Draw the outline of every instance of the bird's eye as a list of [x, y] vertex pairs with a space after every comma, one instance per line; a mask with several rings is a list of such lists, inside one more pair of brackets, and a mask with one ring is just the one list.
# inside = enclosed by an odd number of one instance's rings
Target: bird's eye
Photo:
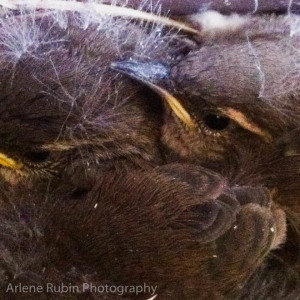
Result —
[[38, 163], [44, 162], [48, 157], [50, 153], [51, 152], [45, 151], [41, 151], [37, 152], [27, 152], [24, 154], [25, 158], [31, 161], [31, 162]]
[[220, 131], [221, 131], [225, 129], [229, 126], [230, 120], [229, 118], [223, 115], [217, 114], [209, 114], [204, 117], [204, 121], [207, 127], [208, 126], [211, 130]]

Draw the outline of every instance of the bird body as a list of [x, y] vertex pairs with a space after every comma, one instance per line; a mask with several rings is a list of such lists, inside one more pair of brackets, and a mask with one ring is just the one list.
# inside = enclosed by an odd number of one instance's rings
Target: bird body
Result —
[[[274, 87], [297, 60], [297, 33], [291, 37], [285, 29], [300, 18], [292, 15], [290, 22], [280, 17], [272, 19], [255, 17], [246, 24], [260, 23], [248, 33], [243, 26], [230, 41], [210, 33], [195, 40], [157, 26], [153, 27], [107, 16], [100, 19], [90, 11], [83, 14], [33, 10], [15, 13], [1, 19], [0, 68], [1, 95], [0, 108], [0, 147], [3, 179], [1, 183], [1, 246], [0, 257], [1, 293], [5, 298], [9, 284], [40, 284], [66, 282], [81, 286], [87, 282], [102, 285], [136, 285], [145, 282], [152, 286], [160, 299], [242, 299], [243, 293], [256, 295], [258, 282], [269, 267], [268, 257], [286, 241], [286, 207], [298, 197], [298, 190], [287, 180], [299, 178], [297, 156], [285, 156], [285, 149], [291, 145], [289, 133], [298, 127], [297, 100], [297, 75], [287, 92], [276, 97], [265, 97], [269, 82]], [[92, 293], [69, 293], [58, 297], [69, 299], [148, 299], [154, 294], [96, 295]], [[291, 292], [284, 287], [291, 280], [287, 276], [280, 287], [287, 300], [300, 289], [296, 264], [291, 281], [297, 286]], [[43, 290], [43, 294], [30, 294], [32, 298], [55, 299], [59, 296]], [[27, 299], [28, 295], [9, 293], [10, 299]], [[276, 45], [279, 49], [269, 56], [268, 49]], [[282, 57], [282, 48], [290, 50], [290, 55]], [[281, 182], [285, 177], [290, 196]], [[295, 258], [282, 250], [281, 257]], [[271, 269], [265, 280], [274, 277]], [[270, 293], [270, 288], [260, 294]], [[270, 32], [264, 29], [270, 24]], [[229, 66], [233, 72], [225, 72]]]

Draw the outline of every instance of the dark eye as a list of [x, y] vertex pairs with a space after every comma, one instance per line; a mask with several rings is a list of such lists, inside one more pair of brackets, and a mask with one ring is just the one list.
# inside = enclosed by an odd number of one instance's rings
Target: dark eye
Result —
[[46, 151], [42, 151], [38, 152], [27, 152], [24, 154], [25, 158], [31, 161], [31, 162], [38, 163], [44, 162], [48, 157], [50, 154], [50, 152]]
[[209, 114], [204, 117], [204, 121], [207, 126], [211, 129], [214, 130], [219, 131], [223, 130], [227, 128], [230, 122], [230, 119], [227, 117], [222, 115], [216, 114]]

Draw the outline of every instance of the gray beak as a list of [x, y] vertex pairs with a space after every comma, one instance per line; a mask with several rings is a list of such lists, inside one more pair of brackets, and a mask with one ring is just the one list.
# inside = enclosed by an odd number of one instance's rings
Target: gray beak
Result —
[[196, 128], [196, 124], [188, 112], [181, 103], [181, 101], [174, 96], [169, 92], [168, 87], [170, 87], [170, 69], [164, 65], [160, 63], [156, 62], [146, 63], [142, 63], [131, 60], [127, 61], [115, 62], [111, 64], [111, 68], [115, 70], [125, 74], [134, 79], [146, 85], [158, 93], [162, 97], [177, 116], [192, 130]]
[[170, 69], [166, 66], [160, 63], [156, 62], [147, 63], [143, 63], [132, 60], [128, 60], [126, 61], [114, 62], [110, 65], [112, 69], [120, 72], [149, 86], [157, 85], [161, 86], [163, 82], [167, 82], [170, 74]]

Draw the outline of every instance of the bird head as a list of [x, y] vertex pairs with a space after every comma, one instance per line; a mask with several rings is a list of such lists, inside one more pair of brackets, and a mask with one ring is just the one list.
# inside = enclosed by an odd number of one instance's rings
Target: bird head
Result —
[[[109, 68], [111, 62], [117, 59], [123, 51], [133, 51], [139, 39], [147, 40], [143, 29], [136, 25], [131, 25], [123, 20], [114, 20], [108, 16], [95, 22], [84, 28], [80, 22], [86, 21], [86, 15], [76, 16], [67, 13], [59, 18], [55, 12], [38, 13], [33, 11], [22, 15], [10, 15], [6, 18], [0, 18], [0, 162], [1, 166], [0, 171], [6, 178], [39, 176], [43, 178], [58, 174], [67, 167], [74, 168], [79, 160], [85, 171], [102, 161], [111, 161], [118, 157], [127, 157], [132, 161], [140, 160], [151, 161], [155, 151], [153, 147], [156, 115], [138, 99], [145, 97], [143, 89], [126, 78], [122, 78]], [[112, 30], [118, 37], [108, 36], [107, 21], [112, 26]], [[127, 40], [127, 33], [132, 30], [136, 31], [135, 39]], [[106, 29], [101, 31], [102, 26]]]
[[195, 49], [191, 49], [187, 55], [165, 62], [160, 60], [152, 61], [129, 60], [112, 63], [112, 68], [123, 73], [147, 86], [159, 94], [165, 103], [164, 118], [162, 133], [162, 141], [170, 155], [193, 163], [210, 164], [215, 164], [217, 170], [229, 168], [236, 162], [239, 166], [240, 171], [243, 164], [249, 168], [256, 164], [262, 169], [262, 162], [272, 157], [272, 153], [277, 151], [274, 141], [287, 132], [299, 126], [299, 104], [297, 100], [299, 95], [298, 88], [299, 78], [293, 72], [297, 65], [298, 50], [294, 47], [293, 42], [297, 42], [297, 38], [292, 38], [284, 33], [269, 38], [260, 32], [253, 33], [249, 30], [227, 40], [205, 41]]

